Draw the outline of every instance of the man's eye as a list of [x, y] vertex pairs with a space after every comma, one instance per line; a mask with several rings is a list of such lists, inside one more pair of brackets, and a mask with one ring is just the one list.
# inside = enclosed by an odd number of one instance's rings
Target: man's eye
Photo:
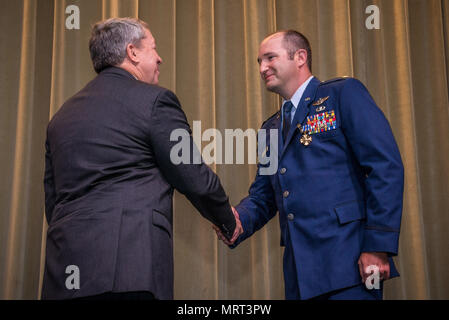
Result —
[[271, 61], [274, 59], [274, 56], [268, 56], [268, 60]]

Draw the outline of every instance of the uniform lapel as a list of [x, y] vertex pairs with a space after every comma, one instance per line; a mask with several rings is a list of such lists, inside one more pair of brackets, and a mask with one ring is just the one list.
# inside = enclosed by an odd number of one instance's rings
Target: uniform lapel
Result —
[[[269, 146], [273, 145], [267, 140], [271, 140], [273, 138], [270, 134], [270, 130], [273, 129], [278, 130], [278, 134], [280, 129], [281, 131], [281, 122], [280, 111], [279, 111], [274, 115], [268, 120], [267, 119], [266, 125], [264, 129], [268, 131], [266, 137], [267, 141], [266, 145], [266, 149], [264, 152], [268, 151]], [[282, 148], [281, 144], [282, 140], [282, 136], [280, 140], [279, 137], [279, 133], [277, 136], [278, 139], [277, 146]], [[276, 154], [277, 152], [279, 158], [280, 153], [276, 150]], [[264, 123], [262, 127], [264, 127], [265, 123]], [[274, 151], [270, 150], [270, 153]]]
[[[281, 115], [280, 117], [281, 111], [278, 111], [277, 115], [276, 113], [275, 119], [271, 122], [270, 129], [277, 129], [278, 131], [278, 149], [282, 148], [283, 147], [282, 142], [283, 144], [282, 137], [282, 136], [281, 117]], [[278, 151], [278, 156], [279, 158], [280, 154]], [[270, 138], [271, 140], [271, 135]], [[271, 153], [271, 150], [270, 151]]]
[[[296, 111], [289, 131], [284, 145], [282, 147], [282, 152], [280, 158], [283, 155], [293, 136], [295, 131], [298, 130], [297, 125], [302, 123], [308, 114], [310, 110], [309, 111], [310, 104], [314, 101], [316, 92], [320, 82], [315, 76], [310, 82], [307, 87], [302, 96], [299, 104]], [[281, 139], [282, 142], [282, 136]]]

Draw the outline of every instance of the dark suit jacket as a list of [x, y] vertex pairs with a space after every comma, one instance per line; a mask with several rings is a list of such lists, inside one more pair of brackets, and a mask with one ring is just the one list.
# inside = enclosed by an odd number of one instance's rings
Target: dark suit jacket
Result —
[[[357, 262], [361, 252], [387, 252], [392, 256], [397, 254], [403, 202], [404, 174], [401, 157], [391, 129], [385, 117], [361, 82], [352, 78], [343, 78], [322, 82], [315, 78], [309, 83], [301, 99], [285, 142], [282, 141], [280, 113], [276, 114], [265, 122], [262, 129], [278, 129], [278, 171], [272, 175], [257, 175], [248, 195], [236, 208], [240, 215], [244, 231], [233, 247], [258, 230], [279, 211], [281, 234], [281, 245], [286, 246], [286, 251], [294, 254], [284, 255], [284, 278], [287, 298], [294, 298], [296, 294], [288, 288], [299, 288], [301, 299], [307, 299], [336, 290], [360, 284], [361, 279]], [[311, 132], [312, 142], [307, 147], [299, 141], [302, 136], [298, 125]], [[399, 276], [390, 257], [391, 277]], [[267, 147], [271, 137], [267, 134]]]
[[[170, 141], [170, 134], [175, 129], [184, 129], [190, 133], [190, 128], [176, 96], [170, 90], [138, 81], [124, 69], [112, 67], [104, 70], [84, 88], [66, 102], [48, 124], [46, 147], [45, 191], [46, 215], [49, 226], [47, 236], [46, 258], [42, 298], [47, 299], [72, 298], [99, 294], [105, 292], [150, 291], [159, 299], [173, 299], [173, 266], [172, 199], [174, 188], [185, 195], [204, 217], [220, 227], [227, 237], [231, 237], [235, 227], [235, 221], [226, 195], [217, 176], [204, 164], [184, 164], [174, 165], [170, 160], [170, 150], [178, 141]], [[66, 281], [72, 274], [67, 266], [78, 266], [80, 277], [80, 289], [67, 289]]]

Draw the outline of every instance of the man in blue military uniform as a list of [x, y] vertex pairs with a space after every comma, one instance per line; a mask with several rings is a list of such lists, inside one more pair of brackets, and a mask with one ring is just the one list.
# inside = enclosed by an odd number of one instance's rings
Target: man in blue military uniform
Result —
[[[234, 214], [240, 218], [244, 232], [233, 245], [224, 239], [228, 245], [236, 246], [263, 226], [279, 212], [281, 235], [281, 245], [285, 246], [284, 265], [285, 295], [287, 299], [382, 299], [382, 284], [379, 289], [366, 286], [365, 280], [372, 278], [371, 272], [377, 272], [381, 281], [398, 275], [391, 257], [397, 255], [402, 208], [403, 190], [403, 167], [399, 151], [388, 122], [362, 83], [352, 78], [342, 78], [321, 82], [311, 75], [312, 54], [308, 40], [298, 32], [290, 30], [275, 33], [263, 40], [260, 46], [258, 59], [261, 76], [268, 90], [277, 93], [284, 99], [281, 110], [264, 122], [262, 129], [278, 129], [278, 171], [272, 175], [262, 175], [259, 166], [255, 180], [250, 188], [248, 196], [235, 207]], [[266, 135], [268, 147], [270, 135]]]

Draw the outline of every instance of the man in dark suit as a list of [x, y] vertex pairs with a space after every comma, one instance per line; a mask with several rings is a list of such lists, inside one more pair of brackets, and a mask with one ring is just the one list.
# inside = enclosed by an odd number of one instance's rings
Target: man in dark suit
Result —
[[[42, 299], [90, 298], [141, 298], [173, 299], [173, 266], [172, 199], [174, 188], [185, 195], [204, 217], [220, 228], [229, 240], [235, 239], [241, 231], [241, 226], [232, 213], [228, 199], [217, 176], [204, 164], [173, 164], [170, 158], [171, 147], [178, 142], [170, 140], [171, 131], [178, 129], [191, 130], [175, 94], [157, 85], [161, 59], [156, 51], [155, 41], [146, 23], [137, 19], [119, 18], [99, 22], [93, 28], [89, 45], [92, 61], [98, 76], [65, 103], [48, 124], [46, 147], [45, 192], [46, 216], [49, 226], [47, 236], [46, 259], [42, 293]], [[191, 151], [194, 147], [192, 137], [188, 136], [191, 146]]]
[[[279, 94], [284, 100], [281, 110], [264, 122], [261, 129], [277, 129], [278, 134], [271, 137], [268, 133], [266, 146], [272, 138], [278, 140], [278, 171], [272, 175], [260, 174], [261, 163], [248, 195], [234, 210], [235, 215], [240, 217], [244, 232], [231, 247], [234, 247], [257, 231], [279, 212], [281, 235], [281, 245], [285, 246], [284, 265], [285, 295], [287, 299], [382, 299], [382, 283], [368, 283], [374, 279], [384, 280], [398, 275], [391, 256], [397, 255], [403, 196], [403, 167], [399, 151], [388, 122], [361, 82], [352, 78], [340, 78], [322, 82], [312, 76], [311, 71], [312, 54], [308, 40], [298, 32], [291, 30], [275, 33], [261, 42], [258, 58], [261, 76], [268, 90]], [[233, 243], [223, 239], [228, 245]]]

